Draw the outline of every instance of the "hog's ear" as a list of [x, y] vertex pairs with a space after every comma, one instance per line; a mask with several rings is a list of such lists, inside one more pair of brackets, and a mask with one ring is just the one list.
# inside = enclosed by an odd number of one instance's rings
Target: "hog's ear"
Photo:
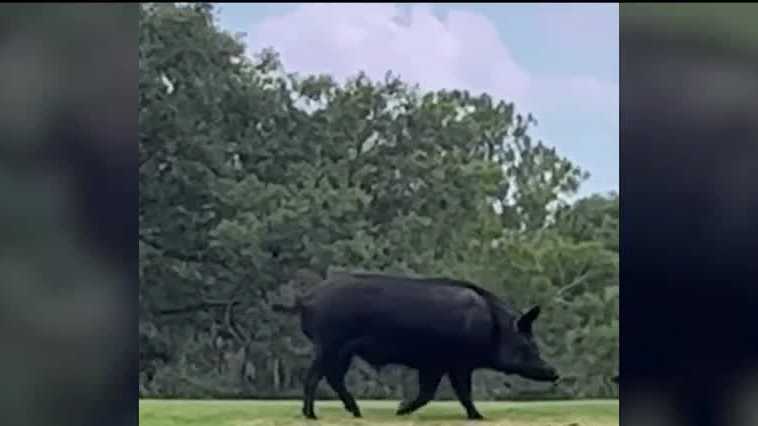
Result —
[[537, 305], [533, 307], [525, 313], [518, 319], [517, 323], [518, 331], [525, 334], [532, 334], [532, 323], [536, 320], [540, 313], [540, 306]]

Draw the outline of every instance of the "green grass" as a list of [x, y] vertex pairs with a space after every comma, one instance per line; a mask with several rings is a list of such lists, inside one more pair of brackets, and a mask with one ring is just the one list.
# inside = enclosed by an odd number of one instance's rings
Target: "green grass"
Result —
[[477, 408], [487, 419], [482, 422], [473, 422], [466, 420], [464, 411], [457, 401], [434, 401], [410, 416], [400, 417], [394, 415], [398, 401], [358, 401], [363, 413], [363, 419], [356, 419], [344, 411], [339, 401], [316, 401], [316, 411], [319, 421], [308, 421], [301, 416], [301, 401], [258, 401], [140, 400], [139, 422], [141, 426], [259, 426], [381, 425], [390, 426], [429, 425], [441, 426], [462, 425], [535, 426], [618, 426], [619, 405], [617, 400], [561, 401], [545, 402], [476, 402]]

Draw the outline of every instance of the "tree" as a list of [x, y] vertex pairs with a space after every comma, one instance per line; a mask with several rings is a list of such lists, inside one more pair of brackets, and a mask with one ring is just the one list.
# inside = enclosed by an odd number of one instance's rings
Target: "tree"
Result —
[[608, 194], [594, 194], [578, 200], [573, 204], [564, 206], [559, 210], [555, 224], [555, 228], [562, 234], [576, 242], [602, 241], [605, 248], [618, 253], [619, 245], [619, 195], [613, 192]]
[[[300, 394], [301, 374], [308, 363], [309, 345], [291, 320], [271, 314], [268, 301], [289, 297], [320, 281], [333, 268], [368, 269], [475, 279], [522, 301], [544, 299], [566, 280], [535, 288], [531, 277], [520, 269], [518, 253], [544, 259], [548, 266], [535, 277], [571, 279], [583, 262], [598, 255], [595, 240], [574, 244], [558, 236], [544, 236], [562, 199], [576, 191], [585, 173], [541, 143], [532, 143], [527, 130], [534, 120], [515, 114], [515, 105], [457, 90], [426, 92], [408, 85], [389, 72], [383, 81], [372, 81], [360, 73], [342, 85], [325, 75], [302, 76], [285, 72], [274, 50], [266, 50], [248, 60], [238, 39], [215, 28], [212, 6], [157, 4], [141, 8], [140, 61], [140, 161], [141, 335], [144, 341], [142, 390], [144, 395], [213, 396], [223, 395], [292, 396]], [[382, 385], [374, 373], [358, 364], [347, 379], [365, 396], [398, 397], [407, 374], [396, 369]], [[579, 301], [587, 288], [600, 295], [614, 263], [603, 256], [586, 285], [564, 294], [565, 302], [582, 309], [591, 304]], [[561, 319], [549, 333], [554, 342], [571, 322]], [[487, 396], [498, 396], [492, 384], [485, 386]], [[560, 256], [564, 249], [571, 250], [568, 263]]]

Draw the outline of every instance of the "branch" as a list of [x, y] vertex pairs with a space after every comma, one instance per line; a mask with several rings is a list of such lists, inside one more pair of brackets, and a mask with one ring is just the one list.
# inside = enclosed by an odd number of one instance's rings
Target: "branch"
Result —
[[148, 158], [146, 158], [142, 161], [140, 161], [139, 165], [139, 169], [141, 170], [143, 166], [151, 160], [156, 156], [156, 153], [154, 151], [153, 153], [146, 156]]
[[234, 305], [238, 304], [238, 301], [231, 301], [226, 308], [225, 320], [228, 331], [233, 335], [237, 342], [243, 345], [247, 345], [248, 340], [244, 338], [237, 328], [235, 323], [232, 318], [233, 310]]
[[230, 302], [222, 301], [207, 301], [201, 303], [175, 308], [158, 309], [155, 313], [158, 315], [168, 315], [188, 313], [206, 310], [210, 308], [216, 308], [228, 306]]
[[582, 273], [575, 279], [569, 284], [557, 290], [553, 297], [555, 299], [557, 299], [566, 292], [585, 283], [585, 282], [589, 276], [590, 265], [587, 265]]
[[583, 284], [586, 280], [588, 276], [586, 274], [579, 277], [578, 277], [570, 284], [561, 288], [555, 293], [554, 297], [558, 297], [570, 290]]
[[166, 249], [162, 247], [157, 243], [148, 239], [144, 235], [140, 235], [139, 240], [143, 243], [151, 247], [160, 253], [161, 256], [172, 258], [179, 261], [187, 263], [209, 263], [223, 268], [230, 272], [235, 271], [224, 261], [225, 260], [205, 257], [201, 255], [183, 253], [179, 251], [170, 249]]
[[142, 243], [151, 247], [157, 251], [163, 256], [173, 258], [180, 261], [184, 262], [193, 263], [201, 263], [209, 261], [197, 255], [190, 255], [173, 250], [161, 248], [156, 242], [148, 240], [144, 235], [140, 235], [139, 239]]

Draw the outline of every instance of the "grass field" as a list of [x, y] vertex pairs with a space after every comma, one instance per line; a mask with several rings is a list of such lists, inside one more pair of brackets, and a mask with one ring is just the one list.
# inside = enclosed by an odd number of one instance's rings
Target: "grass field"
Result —
[[560, 401], [556, 402], [477, 402], [477, 408], [487, 419], [481, 422], [466, 421], [464, 411], [457, 401], [434, 401], [410, 416], [400, 417], [393, 415], [399, 402], [391, 401], [358, 401], [363, 413], [363, 419], [356, 419], [343, 410], [341, 403], [337, 401], [316, 401], [318, 421], [309, 421], [300, 416], [301, 401], [244, 401], [142, 400], [140, 404], [139, 426], [243, 426], [374, 425], [398, 426], [425, 425], [449, 426], [454, 425], [547, 426], [618, 426], [619, 405], [617, 400]]

